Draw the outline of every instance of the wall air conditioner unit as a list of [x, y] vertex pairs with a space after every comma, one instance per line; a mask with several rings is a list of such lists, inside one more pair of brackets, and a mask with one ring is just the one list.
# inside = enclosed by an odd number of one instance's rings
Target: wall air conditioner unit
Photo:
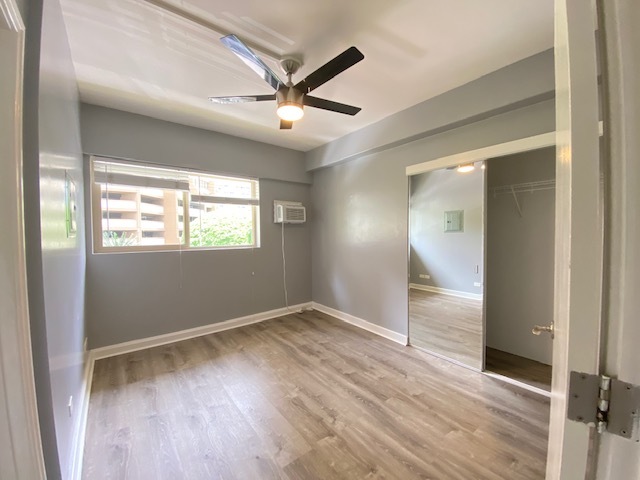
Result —
[[282, 201], [274, 200], [274, 223], [306, 223], [306, 209], [300, 202]]

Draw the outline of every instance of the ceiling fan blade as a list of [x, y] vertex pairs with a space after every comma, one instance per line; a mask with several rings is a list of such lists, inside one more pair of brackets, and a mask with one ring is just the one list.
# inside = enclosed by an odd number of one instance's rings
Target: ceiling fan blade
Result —
[[293, 122], [291, 121], [280, 120], [280, 129], [291, 129], [293, 125]]
[[227, 35], [220, 39], [223, 44], [235, 54], [248, 66], [276, 90], [284, 83], [254, 52], [235, 35]]
[[348, 49], [325, 64], [309, 75], [295, 86], [297, 89], [306, 93], [310, 92], [342, 72], [364, 59], [364, 55], [355, 47], [353, 46]]
[[211, 102], [221, 104], [231, 104], [240, 103], [255, 102], [275, 100], [276, 98], [275, 93], [270, 95], [263, 95], [241, 96], [234, 96], [212, 97], [208, 97]]
[[361, 109], [361, 108], [348, 105], [332, 101], [311, 96], [305, 95], [303, 100], [304, 104], [308, 106], [345, 114], [350, 115], [356, 115]]

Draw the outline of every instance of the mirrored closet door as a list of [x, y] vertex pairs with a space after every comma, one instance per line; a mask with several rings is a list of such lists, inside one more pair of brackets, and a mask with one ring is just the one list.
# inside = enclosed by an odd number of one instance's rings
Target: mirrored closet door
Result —
[[484, 172], [481, 162], [474, 164], [431, 171], [410, 177], [409, 235], [410, 247], [410, 275], [409, 338], [412, 345], [479, 370], [483, 368], [483, 298]]

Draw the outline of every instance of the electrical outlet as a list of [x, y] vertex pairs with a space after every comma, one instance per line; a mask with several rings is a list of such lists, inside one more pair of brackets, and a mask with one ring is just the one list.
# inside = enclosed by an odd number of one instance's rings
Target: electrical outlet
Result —
[[68, 406], [68, 411], [69, 417], [72, 417], [73, 413], [73, 396], [71, 396], [69, 397]]
[[429, 279], [431, 278], [430, 275], [426, 274], [419, 274], [419, 278], [425, 279]]
[[483, 286], [482, 282], [474, 282], [474, 286], [477, 287], [481, 287]]

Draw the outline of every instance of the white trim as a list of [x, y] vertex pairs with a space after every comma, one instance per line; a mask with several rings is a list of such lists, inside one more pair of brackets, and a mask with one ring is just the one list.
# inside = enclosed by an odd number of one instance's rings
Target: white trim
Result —
[[314, 309], [350, 324], [405, 346], [407, 345], [408, 337], [399, 333], [372, 323], [360, 318], [318, 303], [312, 302], [311, 306]]
[[508, 377], [485, 370], [481, 370], [444, 355], [437, 353], [416, 345], [409, 344], [409, 346], [429, 355], [448, 362], [471, 371], [514, 385], [537, 394], [539, 394], [549, 398], [551, 397], [551, 393], [542, 389], [533, 386]]
[[551, 399], [551, 392], [528, 384], [514, 379], [506, 376], [489, 371], [484, 370], [482, 373], [487, 376], [519, 387], [532, 392], [546, 397]]
[[[640, 343], [640, 323], [637, 318], [640, 307], [640, 256], [637, 249], [640, 244], [640, 220], [637, 209], [640, 202], [640, 142], [636, 133], [640, 130], [640, 84], [640, 64], [637, 47], [640, 42], [640, 32], [637, 27], [640, 22], [640, 3], [636, 0], [602, 0], [598, 2], [600, 10], [599, 26], [605, 48], [602, 49], [603, 109], [607, 125], [607, 140], [605, 144], [604, 161], [609, 175], [606, 179], [605, 216], [608, 220], [605, 233], [607, 240], [607, 254], [605, 258], [605, 289], [609, 294], [606, 299], [604, 314], [608, 321], [603, 326], [605, 353], [600, 371], [614, 378], [640, 385], [640, 355], [637, 348]], [[600, 443], [593, 456], [597, 457], [597, 479], [640, 479], [640, 444], [606, 432], [600, 436]]]
[[406, 167], [406, 175], [410, 176], [419, 174], [438, 169], [444, 168], [461, 164], [484, 160], [547, 147], [551, 147], [556, 145], [556, 132], [550, 132], [542, 134], [523, 138], [474, 150], [467, 151], [452, 155], [435, 159]]
[[463, 298], [477, 300], [483, 300], [484, 296], [483, 294], [476, 294], [468, 292], [454, 290], [437, 287], [433, 286], [411, 283], [410, 283], [408, 288], [419, 290], [453, 296]]
[[108, 346], [93, 349], [90, 354], [92, 359], [96, 360], [132, 352], [176, 342], [209, 334], [245, 326], [286, 315], [291, 314], [312, 306], [311, 302], [300, 304], [268, 311], [228, 320], [203, 326], [155, 336], [130, 341]]
[[81, 480], [87, 422], [90, 396], [95, 360], [89, 351], [86, 356], [82, 390], [81, 395], [77, 405], [80, 413], [76, 422], [71, 450], [72, 454], [71, 461], [71, 471], [70, 480]]
[[[568, 420], [566, 415], [567, 409], [569, 372], [600, 373], [600, 341], [602, 304], [603, 254], [603, 201], [601, 187], [602, 165], [599, 156], [599, 128], [598, 47], [594, 33], [595, 23], [602, 21], [595, 16], [595, 3], [578, 0], [555, 0], [555, 44], [556, 124], [557, 136], [556, 159], [555, 269], [554, 278], [554, 328], [552, 386], [546, 478], [561, 480], [583, 478], [592, 467], [587, 465], [596, 457], [588, 453], [592, 445], [593, 427]], [[605, 168], [605, 180], [609, 174]]]

